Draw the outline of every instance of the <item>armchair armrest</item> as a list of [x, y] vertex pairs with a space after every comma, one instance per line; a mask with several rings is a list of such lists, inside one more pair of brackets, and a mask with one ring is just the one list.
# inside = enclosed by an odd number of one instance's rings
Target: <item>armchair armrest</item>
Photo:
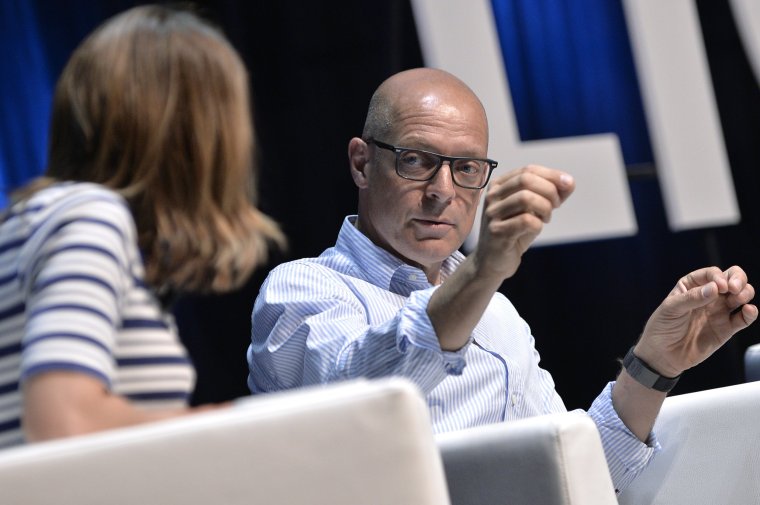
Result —
[[596, 425], [586, 414], [573, 412], [542, 416], [485, 426], [437, 436], [436, 440], [441, 451], [452, 505], [521, 504], [564, 505], [617, 505], [614, 489]]
[[744, 355], [745, 375], [745, 382], [760, 381], [760, 344], [755, 344], [747, 348]]

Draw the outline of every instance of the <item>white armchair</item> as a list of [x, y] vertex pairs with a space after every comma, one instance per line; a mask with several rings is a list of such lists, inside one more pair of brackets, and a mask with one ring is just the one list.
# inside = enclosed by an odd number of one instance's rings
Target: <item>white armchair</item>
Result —
[[756, 381], [760, 381], [760, 343], [747, 347], [744, 355], [745, 377], [746, 382]]
[[529, 505], [618, 505], [596, 424], [584, 413], [564, 413], [536, 417], [440, 435], [436, 438], [442, 454], [452, 505]]
[[748, 505], [760, 503], [760, 381], [675, 396], [667, 398], [654, 428], [664, 448], [637, 479], [619, 497], [620, 505]]
[[319, 505], [444, 505], [449, 503], [441, 460], [433, 436], [424, 399], [413, 385], [398, 378], [384, 381], [347, 383], [329, 387], [250, 398], [231, 408], [135, 427], [20, 447], [0, 452], [0, 502], [4, 505], [119, 505], [207, 505], [298, 504]]

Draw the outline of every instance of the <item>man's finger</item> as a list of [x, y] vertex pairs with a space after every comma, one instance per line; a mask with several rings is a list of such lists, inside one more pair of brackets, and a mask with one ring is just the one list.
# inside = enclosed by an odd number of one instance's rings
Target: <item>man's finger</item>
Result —
[[727, 280], [725, 275], [718, 267], [706, 267], [690, 273], [680, 279], [673, 291], [675, 293], [681, 293], [686, 292], [696, 287], [703, 286], [711, 282], [715, 282], [719, 292], [727, 292]]
[[732, 327], [736, 328], [737, 331], [751, 325], [758, 317], [758, 308], [754, 305], [746, 304], [741, 306], [739, 311], [734, 315], [732, 315]]
[[679, 314], [684, 314], [690, 311], [707, 305], [717, 299], [720, 294], [716, 283], [711, 281], [703, 285], [694, 287], [685, 291], [674, 293], [668, 298], [664, 302], [670, 310], [673, 310]]
[[739, 266], [732, 266], [724, 272], [727, 280], [729, 292], [736, 294], [741, 292], [747, 284], [747, 275]]
[[538, 165], [529, 165], [510, 172], [496, 179], [491, 185], [498, 196], [506, 197], [510, 194], [526, 189], [541, 195], [551, 201], [554, 208], [559, 207], [573, 191], [575, 186], [574, 179], [568, 173]]

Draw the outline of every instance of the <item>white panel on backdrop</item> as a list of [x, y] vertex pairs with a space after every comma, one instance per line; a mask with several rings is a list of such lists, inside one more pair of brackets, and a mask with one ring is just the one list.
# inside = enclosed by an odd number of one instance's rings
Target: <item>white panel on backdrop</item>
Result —
[[738, 31], [755, 76], [756, 81], [760, 86], [760, 1], [756, 0], [730, 0], [731, 7]]
[[[441, 68], [456, 75], [468, 84], [481, 99], [488, 113], [490, 130], [489, 156], [499, 161], [494, 177], [529, 163], [540, 164], [567, 171], [576, 179], [576, 192], [554, 216], [537, 240], [537, 245], [634, 235], [637, 230], [622, 154], [617, 137], [612, 134], [520, 142], [504, 64], [489, 0], [413, 0], [412, 4], [424, 59], [427, 66]], [[466, 244], [470, 248], [477, 242], [480, 215]]]
[[624, 7], [647, 117], [652, 145], [670, 227], [675, 230], [734, 224], [739, 221], [740, 217], [723, 138], [696, 8], [694, 0], [624, 0]]

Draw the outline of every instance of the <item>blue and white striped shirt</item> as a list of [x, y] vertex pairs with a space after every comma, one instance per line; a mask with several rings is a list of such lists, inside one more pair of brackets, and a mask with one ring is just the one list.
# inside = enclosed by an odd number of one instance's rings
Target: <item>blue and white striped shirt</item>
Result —
[[125, 202], [119, 195], [101, 186], [87, 183], [60, 183], [37, 192], [28, 200], [14, 206], [0, 222], [0, 448], [22, 443], [20, 383], [36, 374], [59, 370], [72, 370], [87, 374], [101, 381], [108, 390], [143, 408], [168, 408], [186, 405], [195, 383], [195, 373], [184, 348], [179, 342], [173, 318], [161, 306], [143, 281], [144, 273], [134, 222]]
[[[529, 327], [505, 296], [496, 293], [465, 347], [455, 352], [442, 351], [426, 310], [428, 302], [435, 289], [421, 270], [406, 264], [374, 244], [354, 226], [355, 215], [344, 220], [336, 245], [318, 257], [285, 263], [274, 269], [267, 278], [254, 305], [252, 343], [248, 350], [249, 373], [248, 384], [253, 393], [268, 392], [347, 379], [404, 376], [418, 385], [426, 397], [435, 433], [539, 415], [566, 411], [550, 374], [539, 366], [539, 357]], [[622, 489], [645, 467], [658, 446], [654, 436], [650, 437], [650, 446], [639, 441], [620, 420], [612, 405], [610, 382], [588, 412], [598, 426], [616, 488]], [[442, 265], [442, 279], [448, 277], [465, 258], [457, 251]]]

